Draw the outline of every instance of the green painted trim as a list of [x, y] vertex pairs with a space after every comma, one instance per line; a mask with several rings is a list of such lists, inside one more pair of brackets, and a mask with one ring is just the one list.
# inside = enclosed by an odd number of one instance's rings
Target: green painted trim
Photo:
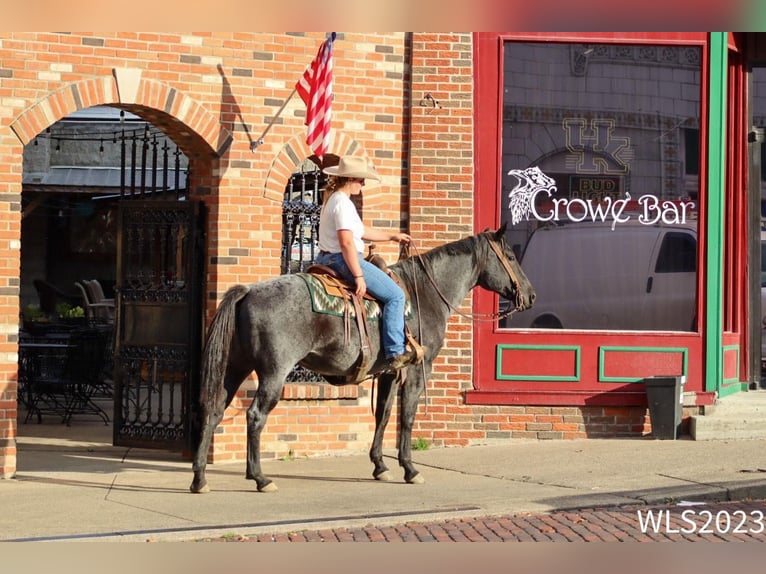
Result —
[[[581, 378], [581, 347], [577, 346], [559, 345], [531, 345], [509, 344], [504, 344], [496, 346], [496, 380], [503, 380], [535, 381], [564, 382], [580, 382]], [[507, 375], [502, 373], [502, 357], [503, 351], [508, 349], [523, 350], [540, 350], [571, 351], [575, 351], [575, 376], [549, 376], [527, 375]]]
[[744, 392], [748, 391], [748, 383], [738, 382], [737, 383], [728, 385], [726, 386], [722, 386], [718, 394], [719, 399], [720, 398], [735, 394], [740, 392]]
[[[604, 374], [605, 352], [612, 352], [663, 353], [681, 353], [683, 358], [682, 376], [688, 377], [688, 360], [689, 352], [688, 348], [682, 347], [650, 347], [628, 346], [604, 346], [599, 348], [598, 382], [604, 382], [608, 383], [617, 382], [640, 382], [644, 377], [608, 377]], [[664, 375], [667, 373], [657, 373], [657, 375]]]
[[720, 391], [723, 375], [723, 256], [724, 242], [726, 119], [727, 91], [727, 68], [728, 32], [711, 32], [709, 47], [709, 91], [708, 108], [709, 112], [707, 152], [708, 156], [706, 243], [706, 281], [705, 290], [706, 312], [705, 339], [705, 391]]
[[[740, 362], [739, 358], [740, 354], [740, 345], [729, 345], [722, 347], [722, 373], [721, 377], [722, 381], [721, 390], [722, 390], [724, 386], [729, 385], [736, 383], [738, 386], [740, 382]], [[727, 351], [732, 351], [730, 350], [735, 350], [737, 354], [736, 367], [736, 373], [734, 378], [725, 379], [725, 374], [723, 370], [724, 365], [723, 362], [723, 357]]]

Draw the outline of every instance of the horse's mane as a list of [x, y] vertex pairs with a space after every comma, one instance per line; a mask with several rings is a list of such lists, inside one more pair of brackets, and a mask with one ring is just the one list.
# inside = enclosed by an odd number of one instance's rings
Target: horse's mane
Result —
[[[443, 259], [448, 258], [454, 258], [458, 256], [475, 254], [477, 250], [476, 245], [482, 234], [478, 234], [453, 241], [420, 253], [410, 248], [410, 257], [400, 261], [390, 266], [396, 273], [405, 280], [412, 280], [412, 271], [413, 267], [410, 263], [413, 258], [421, 257], [426, 266], [431, 267]], [[420, 269], [420, 264], [416, 266]]]

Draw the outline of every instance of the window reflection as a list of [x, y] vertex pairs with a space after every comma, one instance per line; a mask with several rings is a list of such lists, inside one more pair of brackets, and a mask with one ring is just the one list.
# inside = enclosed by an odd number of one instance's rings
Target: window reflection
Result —
[[[699, 204], [699, 125], [701, 81], [701, 48], [689, 46], [668, 46], [507, 42], [504, 47], [503, 88], [501, 219], [509, 222], [508, 240], [522, 255], [522, 266], [538, 292], [534, 308], [505, 320], [503, 328], [539, 328], [695, 331], [698, 208]], [[538, 167], [539, 176], [529, 170]]]

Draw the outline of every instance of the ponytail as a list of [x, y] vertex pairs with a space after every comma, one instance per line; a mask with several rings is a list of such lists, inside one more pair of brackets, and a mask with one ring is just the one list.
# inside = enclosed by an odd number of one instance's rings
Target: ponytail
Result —
[[323, 189], [322, 202], [326, 203], [330, 196], [338, 189], [344, 186], [350, 178], [341, 176], [337, 176], [331, 175], [328, 179], [327, 183]]

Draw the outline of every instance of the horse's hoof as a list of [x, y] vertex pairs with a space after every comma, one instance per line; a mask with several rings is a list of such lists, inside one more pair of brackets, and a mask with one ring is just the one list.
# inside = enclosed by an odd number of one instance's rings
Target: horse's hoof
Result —
[[425, 483], [425, 478], [419, 473], [407, 479], [406, 480], [407, 483], [412, 484], [421, 484]]
[[392, 480], [393, 478], [391, 472], [387, 470], [375, 475], [374, 474], [374, 479], [379, 481], [388, 482]]
[[258, 491], [263, 493], [267, 493], [274, 492], [278, 491], [278, 488], [275, 483], [271, 482], [270, 482], [262, 487], [258, 487]]
[[191, 493], [200, 494], [209, 493], [210, 489], [208, 485], [204, 485], [200, 487], [196, 487], [193, 485], [190, 486], [190, 491]]

